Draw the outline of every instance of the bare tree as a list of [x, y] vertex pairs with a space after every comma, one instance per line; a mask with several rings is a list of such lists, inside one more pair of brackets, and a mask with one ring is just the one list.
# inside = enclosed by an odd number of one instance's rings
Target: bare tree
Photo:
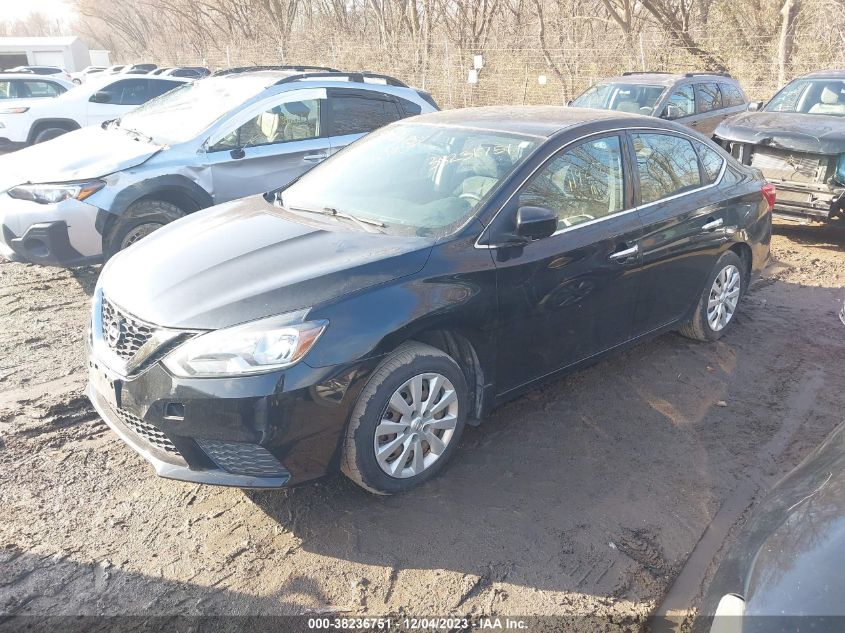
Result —
[[787, 72], [794, 45], [794, 40], [797, 20], [801, 7], [801, 0], [785, 0], [781, 10], [781, 25], [778, 49], [778, 83], [781, 85], [786, 82]]

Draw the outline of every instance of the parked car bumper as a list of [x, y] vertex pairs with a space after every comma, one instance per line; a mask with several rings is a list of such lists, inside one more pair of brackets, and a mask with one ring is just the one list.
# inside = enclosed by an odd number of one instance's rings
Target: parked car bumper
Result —
[[68, 200], [55, 204], [44, 204], [12, 198], [3, 193], [0, 197], [0, 252], [6, 259], [37, 264], [69, 267], [99, 262], [102, 255], [102, 238], [96, 229], [97, 207], [77, 200]]
[[318, 478], [337, 469], [345, 425], [356, 397], [368, 372], [365, 364], [315, 369], [302, 362], [289, 369], [260, 375], [225, 378], [184, 379], [174, 376], [159, 362], [135, 377], [121, 377], [92, 355], [89, 340], [89, 382], [87, 394], [97, 411], [118, 436], [152, 465], [159, 476], [190, 482], [247, 488], [277, 488]]
[[773, 181], [777, 188], [777, 200], [774, 213], [795, 218], [813, 219], [820, 221], [827, 221], [841, 217], [845, 220], [845, 188], [785, 181]]

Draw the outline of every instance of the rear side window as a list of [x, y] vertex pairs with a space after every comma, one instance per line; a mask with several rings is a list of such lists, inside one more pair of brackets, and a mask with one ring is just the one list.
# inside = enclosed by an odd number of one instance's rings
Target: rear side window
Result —
[[740, 106], [745, 104], [745, 99], [740, 89], [735, 85], [724, 83], [726, 84], [720, 84], [720, 88], [722, 95], [723, 107], [731, 107]]
[[157, 97], [173, 89], [182, 85], [182, 82], [165, 80], [150, 80], [149, 99]]
[[641, 204], [647, 204], [700, 187], [701, 183], [698, 158], [691, 142], [681, 137], [664, 134], [651, 134], [633, 133], [632, 138], [635, 150], [641, 197]]
[[724, 159], [718, 152], [702, 143], [695, 143], [706, 181], [705, 184], [711, 184], [715, 182], [721, 171], [724, 163]]
[[422, 110], [421, 106], [408, 100], [402, 98], [398, 98], [399, 103], [403, 111], [405, 116], [414, 116], [420, 114]]
[[700, 112], [708, 112], [722, 108], [722, 98], [717, 83], [703, 83], [697, 85], [700, 104]]
[[394, 102], [386, 100], [353, 95], [338, 95], [331, 98], [332, 120], [332, 128], [331, 135], [336, 136], [369, 132], [403, 117]]
[[28, 80], [22, 80], [25, 94], [32, 98], [49, 97], [54, 97], [65, 92], [65, 88], [50, 81]]

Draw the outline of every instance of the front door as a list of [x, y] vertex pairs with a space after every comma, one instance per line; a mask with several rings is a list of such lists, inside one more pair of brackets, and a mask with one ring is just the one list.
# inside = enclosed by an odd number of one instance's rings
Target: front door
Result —
[[494, 242], [496, 232], [513, 231], [518, 207], [539, 206], [554, 210], [558, 217], [558, 230], [554, 235], [522, 245], [498, 247], [494, 251], [497, 274], [500, 322], [498, 347], [497, 382], [505, 392], [622, 343], [628, 339], [638, 289], [640, 221], [633, 208], [623, 136], [599, 136], [562, 150], [533, 175], [502, 211], [491, 229]]
[[253, 111], [233, 120], [231, 125], [211, 138], [206, 150], [206, 162], [211, 167], [213, 200], [217, 203], [272, 190], [287, 184], [327, 158], [330, 150], [330, 141], [324, 130], [325, 90], [284, 92], [271, 102], [258, 107], [258, 112]]

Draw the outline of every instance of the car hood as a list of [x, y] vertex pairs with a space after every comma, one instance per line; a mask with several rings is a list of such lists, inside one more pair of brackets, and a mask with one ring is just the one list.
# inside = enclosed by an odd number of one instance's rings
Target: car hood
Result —
[[54, 183], [75, 181], [101, 177], [142, 163], [161, 150], [161, 146], [143, 141], [118, 130], [105, 130], [99, 126], [91, 126], [64, 134], [54, 139], [0, 157], [0, 192], [24, 183]]
[[254, 196], [197, 212], [161, 229], [114, 257], [105, 267], [100, 281], [103, 294], [111, 301], [144, 321], [172, 328], [216, 329], [268, 316], [318, 305], [343, 295], [418, 272], [425, 265], [435, 240], [427, 238], [394, 236], [364, 232], [319, 216], [307, 224], [266, 202], [262, 196]]
[[715, 131], [715, 136], [726, 140], [765, 145], [781, 149], [824, 154], [837, 154], [845, 152], [845, 117], [775, 112], [746, 112], [730, 118], [720, 124]]

